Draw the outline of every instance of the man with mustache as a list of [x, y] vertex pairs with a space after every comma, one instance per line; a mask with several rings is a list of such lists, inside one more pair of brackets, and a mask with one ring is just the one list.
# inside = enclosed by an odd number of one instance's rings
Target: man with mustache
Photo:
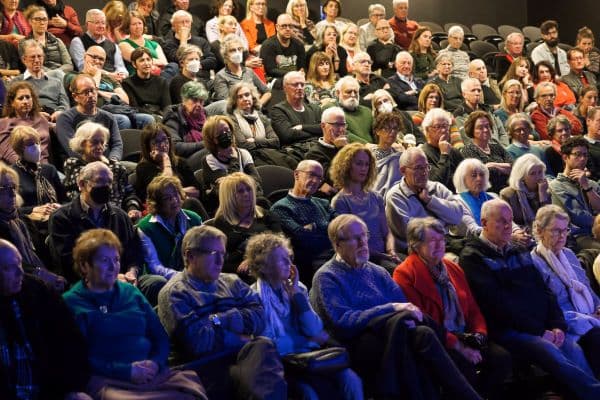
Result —
[[345, 120], [347, 124], [346, 131], [349, 142], [373, 143], [373, 139], [371, 135], [373, 120], [372, 114], [370, 108], [360, 105], [359, 100], [360, 86], [356, 78], [348, 75], [342, 78], [336, 83], [334, 91], [337, 98], [337, 104], [343, 111], [345, 116]]
[[567, 59], [567, 55], [565, 51], [558, 46], [559, 40], [558, 23], [553, 20], [548, 20], [539, 25], [544, 42], [534, 49], [531, 54], [531, 58], [535, 64], [536, 64], [543, 60], [550, 62], [554, 67], [558, 76], [565, 76], [571, 71]]

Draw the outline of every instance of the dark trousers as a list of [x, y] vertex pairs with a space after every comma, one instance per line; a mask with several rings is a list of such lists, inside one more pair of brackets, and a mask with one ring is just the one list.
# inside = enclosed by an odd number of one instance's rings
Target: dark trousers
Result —
[[600, 327], [595, 327], [590, 330], [585, 334], [580, 337], [578, 343], [583, 350], [589, 365], [597, 379], [600, 379]]
[[458, 399], [482, 399], [458, 369], [444, 348], [438, 336], [442, 334], [435, 323], [425, 315], [423, 323], [412, 328], [407, 326], [405, 313], [396, 313], [373, 319], [362, 335], [355, 339], [346, 347], [350, 349], [353, 367], [372, 384], [377, 398], [399, 398], [413, 400], [434, 400], [440, 398], [439, 385], [447, 398]]

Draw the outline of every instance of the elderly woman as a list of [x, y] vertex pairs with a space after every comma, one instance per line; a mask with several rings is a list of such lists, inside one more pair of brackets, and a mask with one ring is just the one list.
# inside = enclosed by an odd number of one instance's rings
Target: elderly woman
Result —
[[[263, 233], [250, 238], [245, 253], [245, 260], [257, 281], [252, 287], [259, 295], [265, 309], [266, 319], [266, 327], [263, 334], [274, 341], [281, 356], [312, 351], [320, 348], [329, 337], [324, 329], [322, 321], [309, 304], [307, 287], [299, 281], [299, 273], [292, 261], [293, 253], [289, 240], [282, 235]], [[363, 394], [361, 380], [350, 368], [345, 368], [328, 375], [341, 399], [363, 399]], [[286, 377], [289, 382], [295, 382], [297, 387], [291, 390], [302, 393], [302, 398], [324, 398], [320, 392], [324, 383], [323, 379], [315, 381], [309, 376], [286, 371]]]
[[190, 81], [202, 82], [207, 89], [212, 89], [213, 81], [208, 79], [204, 79], [197, 74], [201, 68], [202, 51], [198, 46], [187, 44], [179, 47], [176, 53], [176, 56], [179, 63], [179, 74], [174, 77], [169, 84], [169, 90], [173, 104], [177, 104], [181, 103], [181, 89], [184, 84]]
[[376, 168], [376, 177], [373, 190], [384, 197], [386, 192], [400, 180], [402, 176], [399, 167], [399, 159], [404, 147], [398, 141], [398, 134], [402, 135], [405, 126], [401, 114], [396, 112], [386, 112], [380, 114], [374, 119], [373, 130], [374, 135], [377, 139], [377, 143], [369, 148], [375, 158]]
[[311, 45], [314, 41], [316, 37], [316, 30], [315, 25], [312, 20], [309, 19], [309, 9], [306, 0], [289, 0], [286, 7], [286, 13], [292, 17], [292, 19], [298, 24], [295, 28], [295, 37], [305, 45]]
[[[320, 32], [313, 46], [306, 53], [306, 68], [310, 67], [311, 58], [317, 51], [324, 52], [331, 58], [334, 73], [340, 78], [345, 76], [348, 74], [347, 65], [347, 59], [348, 55], [345, 49], [341, 46], [339, 46], [340, 37], [338, 30], [334, 24], [327, 24], [318, 32]], [[337, 3], [337, 0], [328, 0], [327, 3], [332, 4]]]
[[19, 1], [9, 0], [2, 0], [0, 3], [0, 19], [1, 17], [0, 25], [0, 40], [10, 43], [17, 47], [19, 41], [31, 33], [31, 27], [25, 17], [21, 10], [18, 9]]
[[324, 52], [317, 51], [312, 56], [309, 64], [305, 88], [305, 96], [308, 102], [324, 106], [330, 103], [335, 103], [336, 101], [334, 90], [336, 80], [335, 78], [334, 69], [331, 57]]
[[[205, 26], [206, 28], [206, 37], [209, 43], [219, 40], [220, 36], [218, 18], [224, 16], [237, 16], [237, 3], [232, 0], [213, 0], [212, 5], [212, 10], [215, 16], [207, 21]], [[234, 33], [242, 40], [244, 50], [248, 50], [248, 43], [246, 38], [240, 25], [236, 19], [236, 24]]]
[[3, 109], [3, 117], [0, 121], [0, 160], [13, 165], [17, 160], [18, 156], [9, 145], [9, 138], [14, 128], [18, 126], [30, 126], [38, 132], [40, 140], [41, 152], [41, 163], [48, 163], [50, 141], [49, 124], [46, 118], [42, 115], [38, 96], [37, 92], [29, 82], [23, 81], [17, 81], [10, 85], [7, 93], [5, 103]]
[[[141, 141], [141, 160], [136, 166], [136, 181], [135, 186], [137, 194], [142, 201], [146, 200], [147, 192], [147, 188], [151, 181], [158, 175], [171, 176], [177, 176], [183, 185], [186, 195], [193, 198], [199, 198], [200, 193], [197, 187], [197, 182], [192, 171], [185, 160], [175, 155], [170, 132], [163, 124], [152, 124], [146, 126], [142, 132]], [[184, 208], [193, 209], [193, 208], [184, 206]]]
[[572, 126], [568, 118], [563, 115], [558, 115], [548, 121], [547, 128], [548, 135], [551, 140], [551, 144], [544, 150], [545, 157], [549, 172], [552, 176], [556, 176], [563, 171], [565, 166], [561, 149], [562, 144], [568, 140], [571, 136], [572, 130]]
[[499, 83], [499, 85], [502, 89], [509, 80], [518, 80], [522, 87], [522, 97], [524, 104], [528, 104], [531, 98], [533, 100], [533, 84], [531, 76], [531, 68], [530, 61], [525, 57], [516, 57], [513, 61], [502, 79]]
[[523, 87], [520, 81], [516, 79], [511, 79], [506, 81], [502, 87], [502, 93], [500, 105], [493, 113], [501, 120], [504, 125], [510, 116], [517, 113], [523, 113], [525, 108], [525, 99], [523, 95]]
[[460, 149], [463, 158], [476, 158], [483, 162], [489, 170], [490, 176], [491, 192], [498, 193], [506, 186], [511, 167], [513, 160], [509, 153], [498, 143], [491, 140], [491, 134], [492, 118], [487, 112], [478, 110], [471, 113], [464, 124], [465, 135], [473, 140]]
[[593, 291], [577, 256], [569, 248], [565, 247], [570, 232], [568, 214], [557, 205], [547, 205], [537, 210], [534, 226], [534, 231], [539, 243], [531, 252], [534, 264], [540, 273], [548, 288], [555, 296], [559, 306], [562, 310], [568, 326], [567, 335], [580, 346], [586, 356], [580, 360], [579, 366], [593, 376], [600, 376], [600, 299]]
[[138, 234], [142, 244], [145, 265], [148, 273], [139, 278], [138, 286], [151, 305], [156, 305], [159, 291], [169, 279], [184, 268], [181, 247], [181, 243], [184, 235], [191, 227], [202, 225], [202, 217], [193, 211], [181, 208], [186, 197], [178, 177], [158, 175], [152, 180], [147, 189], [147, 208], [148, 214], [137, 223]]
[[52, 164], [41, 163], [41, 147], [39, 133], [33, 128], [26, 126], [18, 126], [13, 131], [10, 139], [13, 150], [18, 156], [16, 163], [12, 166], [19, 176], [19, 194], [22, 200], [19, 211], [34, 221], [47, 221], [50, 214], [59, 207], [61, 203], [65, 203], [67, 199], [65, 189], [56, 169]]
[[206, 120], [206, 112], [204, 108], [204, 104], [210, 95], [202, 83], [194, 81], [190, 81], [181, 86], [181, 104], [172, 105], [168, 107], [163, 118], [163, 123], [169, 131], [174, 147], [174, 151], [176, 155], [184, 158], [188, 158], [200, 151], [204, 149], [202, 133], [202, 129]]
[[[353, 143], [345, 146], [337, 153], [332, 162], [330, 173], [334, 186], [338, 191], [331, 201], [332, 207], [340, 214], [351, 214], [359, 216], [367, 225], [370, 233], [369, 242], [370, 260], [374, 263], [385, 267], [391, 271], [400, 260], [397, 255], [395, 249], [394, 238], [387, 225], [383, 197], [377, 192], [372, 190], [377, 178], [376, 162], [375, 157], [366, 144]], [[389, 126], [392, 122], [398, 122], [393, 113], [386, 117]]]
[[359, 29], [357, 25], [353, 23], [349, 23], [341, 32], [340, 46], [344, 48], [348, 54], [347, 61], [347, 69], [348, 73], [353, 74], [353, 69], [354, 59], [355, 55], [361, 52], [361, 49], [359, 43]]
[[65, 289], [67, 281], [62, 277], [47, 270], [37, 253], [29, 231], [23, 217], [19, 211], [17, 201], [17, 194], [19, 191], [19, 176], [15, 170], [0, 161], [0, 239], [6, 240], [14, 245], [20, 253], [25, 271], [35, 275], [42, 280], [52, 289], [61, 292]]
[[414, 32], [411, 43], [408, 49], [414, 61], [414, 73], [415, 77], [425, 80], [435, 77], [438, 73], [435, 61], [436, 53], [432, 46], [432, 32], [430, 28], [426, 26], [421, 26]]
[[244, 32], [248, 43], [249, 51], [255, 54], [259, 54], [261, 45], [267, 38], [274, 36], [276, 32], [274, 22], [268, 19], [266, 15], [268, 9], [266, 0], [248, 0], [246, 7], [246, 18], [241, 21], [240, 25]]
[[159, 43], [144, 36], [145, 30], [145, 19], [138, 11], [130, 11], [127, 15], [123, 22], [123, 31], [130, 36], [121, 40], [118, 44], [124, 60], [126, 61], [126, 65], [130, 75], [135, 75], [135, 70], [131, 63], [131, 55], [134, 50], [139, 47], [144, 47], [149, 50], [152, 58], [152, 73], [155, 75], [160, 75], [163, 69], [167, 66], [168, 62], [163, 50]]
[[497, 344], [488, 341], [486, 322], [471, 292], [463, 271], [460, 266], [445, 258], [445, 230], [440, 221], [432, 217], [411, 219], [407, 228], [407, 237], [409, 248], [409, 256], [394, 270], [393, 279], [402, 289], [408, 300], [446, 329], [445, 342], [446, 349], [464, 375], [486, 399], [505, 399], [507, 394], [503, 389], [503, 383], [511, 371], [511, 361], [509, 353]]
[[436, 69], [439, 74], [428, 82], [436, 85], [441, 89], [443, 96], [445, 108], [447, 111], [452, 112], [462, 104], [463, 100], [462, 95], [461, 82], [460, 78], [452, 75], [453, 69], [453, 60], [451, 56], [447, 54], [440, 54], [436, 59]]
[[256, 205], [256, 183], [252, 177], [240, 172], [235, 172], [222, 178], [219, 183], [219, 206], [215, 214], [215, 218], [207, 223], [222, 231], [227, 237], [226, 254], [223, 266], [223, 272], [233, 273], [238, 272], [247, 280], [246, 270], [244, 266], [238, 271], [238, 269], [243, 260], [244, 254], [249, 239], [259, 233], [268, 231], [275, 232], [281, 232], [280, 219], [268, 210]]
[[579, 101], [572, 113], [578, 118], [581, 123], [583, 127], [583, 132], [587, 134], [587, 119], [588, 111], [592, 108], [596, 107], [598, 103], [598, 89], [596, 86], [586, 85], [581, 90], [579, 94]]
[[238, 147], [249, 150], [253, 156], [263, 154], [260, 150], [273, 149], [278, 151], [280, 147], [279, 139], [272, 127], [269, 119], [260, 111], [261, 105], [258, 92], [253, 84], [246, 82], [241, 82], [234, 85], [231, 89], [227, 102], [227, 113], [233, 123], [233, 132]]
[[424, 142], [424, 137], [420, 130], [414, 124], [410, 115], [405, 111], [397, 109], [397, 105], [392, 96], [386, 89], [378, 89], [372, 94], [371, 101], [371, 106], [374, 121], [379, 114], [394, 111], [401, 117], [402, 123], [402, 131], [403, 135], [413, 134], [419, 143]]
[[62, 0], [37, 0], [36, 4], [42, 7], [46, 10], [49, 19], [48, 24], [48, 31], [58, 38], [67, 46], [69, 46], [72, 39], [83, 34], [83, 30], [78, 19], [77, 13], [73, 7], [65, 4]]
[[243, 49], [242, 42], [238, 37], [233, 34], [228, 34], [222, 39], [220, 48], [221, 54], [225, 63], [225, 67], [217, 72], [214, 81], [214, 100], [223, 100], [229, 97], [231, 87], [240, 82], [246, 82], [254, 85], [260, 94], [260, 105], [263, 106], [268, 102], [271, 97], [271, 91], [259, 77], [252, 68], [246, 67], [243, 62]]
[[44, 8], [36, 5], [31, 5], [24, 11], [24, 15], [32, 28], [31, 34], [24, 39], [33, 39], [41, 43], [44, 50], [44, 67], [50, 70], [59, 69], [66, 73], [73, 70], [73, 64], [69, 53], [65, 45], [61, 40], [48, 31], [48, 14]]
[[545, 176], [546, 166], [539, 158], [532, 154], [525, 154], [517, 159], [513, 165], [509, 179], [508, 186], [500, 192], [500, 197], [509, 203], [513, 211], [513, 220], [515, 223], [531, 232], [531, 228], [537, 211], [540, 207], [551, 203], [548, 181]]
[[94, 229], [84, 232], [77, 240], [73, 252], [75, 270], [82, 279], [62, 296], [73, 313], [76, 321], [87, 342], [88, 358], [93, 375], [88, 384], [88, 391], [93, 398], [116, 399], [132, 395], [147, 398], [207, 399], [202, 385], [193, 371], [170, 371], [166, 363], [169, 353], [169, 339], [156, 314], [142, 294], [132, 285], [117, 280], [120, 266], [121, 243], [115, 234], [105, 229]]
[[132, 186], [129, 182], [127, 169], [120, 162], [113, 159], [108, 159], [103, 155], [108, 142], [109, 134], [108, 129], [98, 123], [86, 122], [81, 124], [69, 142], [70, 149], [80, 157], [70, 157], [65, 161], [64, 170], [65, 175], [64, 184], [68, 196], [71, 200], [79, 196], [78, 178], [83, 167], [89, 163], [96, 161], [101, 161], [108, 165], [113, 175], [110, 203], [114, 206], [119, 207], [128, 212], [129, 217], [135, 220], [141, 217], [142, 205]]
[[533, 81], [536, 87], [540, 82], [549, 82], [554, 83], [556, 95], [554, 102], [555, 107], [575, 106], [576, 102], [576, 97], [568, 85], [560, 80], [556, 80], [556, 74], [554, 66], [546, 60], [541, 60], [533, 67]]
[[538, 157], [541, 160], [545, 162], [546, 158], [542, 146], [547, 144], [547, 141], [538, 141], [536, 142], [530, 141], [530, 138], [536, 134], [534, 126], [529, 116], [524, 113], [516, 113], [509, 116], [505, 124], [507, 133], [511, 139], [511, 144], [505, 149], [512, 157], [515, 160], [525, 154], [531, 153]]

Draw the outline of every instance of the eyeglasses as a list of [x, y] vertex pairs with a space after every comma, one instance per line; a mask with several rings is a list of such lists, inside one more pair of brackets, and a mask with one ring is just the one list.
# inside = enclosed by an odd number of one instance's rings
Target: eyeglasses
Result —
[[87, 21], [90, 23], [96, 25], [105, 25], [106, 23], [106, 21], [104, 20], [101, 20], [97, 21]]
[[338, 238], [338, 241], [342, 242], [351, 243], [357, 243], [361, 242], [363, 243], [368, 242], [370, 235], [368, 232], [363, 232], [365, 233], [362, 233], [351, 236], [344, 238]]
[[277, 26], [281, 29], [290, 29], [294, 27], [294, 25], [290, 24], [277, 24]]
[[42, 54], [39, 54], [35, 55], [30, 55], [26, 57], [31, 60], [42, 59], [44, 58], [44, 55]]
[[388, 30], [391, 28], [388, 26], [384, 26], [382, 27], [376, 28], [377, 31], [381, 31]]
[[34, 17], [30, 19], [33, 21], [39, 23], [44, 22], [48, 22], [48, 18], [46, 17]]
[[346, 122], [331, 122], [325, 121], [325, 123], [333, 126], [336, 128], [340, 129], [343, 128], [347, 128], [347, 126], [348, 126]]
[[98, 61], [105, 62], [105, 58], [104, 57], [92, 54], [87, 54], [87, 53], [85, 54], [93, 59], [93, 60]]
[[550, 230], [551, 235], [554, 237], [558, 237], [563, 235], [567, 236], [571, 233], [571, 229], [568, 227], [563, 229], [555, 228]]
[[0, 195], [11, 195], [16, 193], [17, 191], [17, 186], [15, 185], [9, 185], [5, 186], [0, 186]]
[[289, 82], [285, 85], [296, 88], [301, 88], [305, 87], [305, 82]]
[[94, 95], [97, 93], [98, 89], [96, 88], [92, 88], [88, 89], [85, 89], [76, 93], [79, 95], [86, 96]]
[[437, 124], [435, 125], [430, 125], [430, 128], [436, 131], [448, 130], [450, 125], [448, 124]]
[[406, 166], [406, 168], [411, 169], [416, 172], [420, 173], [429, 172], [431, 169], [431, 165], [429, 164], [424, 164], [426, 165], [421, 165], [414, 167], [410, 166]]
[[323, 176], [314, 172], [310, 171], [302, 170], [298, 170], [296, 171], [301, 172], [307, 174], [310, 179], [317, 179], [319, 182], [323, 180]]

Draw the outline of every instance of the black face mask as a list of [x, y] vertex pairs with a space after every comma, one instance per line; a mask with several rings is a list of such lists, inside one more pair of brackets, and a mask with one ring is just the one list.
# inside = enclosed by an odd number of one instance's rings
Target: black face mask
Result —
[[98, 187], [93, 187], [90, 192], [90, 196], [93, 201], [97, 204], [104, 204], [108, 203], [110, 198], [111, 194], [112, 191], [110, 186], [96, 186]]
[[218, 135], [217, 142], [218, 146], [223, 149], [230, 147], [232, 143], [232, 135], [229, 131], [229, 133], [222, 133], [219, 137]]

